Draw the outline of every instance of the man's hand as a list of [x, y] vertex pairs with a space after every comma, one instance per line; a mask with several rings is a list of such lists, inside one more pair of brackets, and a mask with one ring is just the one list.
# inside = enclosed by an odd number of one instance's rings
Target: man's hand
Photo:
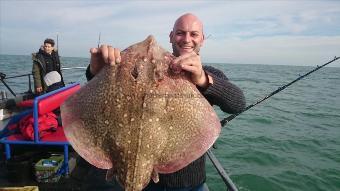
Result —
[[172, 66], [171, 67], [177, 71], [180, 69], [191, 73], [191, 79], [194, 84], [205, 89], [208, 85], [209, 80], [203, 69], [201, 61], [200, 56], [198, 55], [194, 52], [191, 53], [185, 54], [180, 56], [173, 60]]
[[41, 93], [43, 89], [42, 87], [37, 87], [36, 89], [36, 93]]
[[101, 45], [101, 47], [99, 48], [91, 48], [90, 51], [91, 55], [90, 66], [90, 72], [94, 75], [95, 75], [107, 64], [113, 65], [117, 64], [121, 62], [120, 50], [111, 46], [105, 45]]

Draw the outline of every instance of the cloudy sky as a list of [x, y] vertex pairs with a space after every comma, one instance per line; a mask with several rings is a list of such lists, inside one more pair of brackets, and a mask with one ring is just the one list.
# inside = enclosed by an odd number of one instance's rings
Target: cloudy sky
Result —
[[170, 51], [171, 47], [168, 40], [168, 35], [173, 26], [174, 21], [181, 15], [188, 12], [194, 13], [203, 20], [206, 37], [208, 37], [201, 52], [203, 62], [213, 63], [269, 64], [292, 65], [321, 65], [335, 56], [340, 56], [340, 1], [315, 0], [303, 1], [277, 1], [273, 0], [261, 1], [173, 1], [120, 1], [98, 0], [94, 1], [66, 0], [53, 1], [15, 0], [0, 0], [0, 54], [29, 55], [37, 50], [45, 38], [54, 38], [59, 37], [59, 49], [61, 56], [74, 57], [89, 57], [89, 48], [97, 46], [99, 33], [101, 33], [101, 44], [110, 44], [121, 49], [142, 40], [152, 33], [162, 46]]

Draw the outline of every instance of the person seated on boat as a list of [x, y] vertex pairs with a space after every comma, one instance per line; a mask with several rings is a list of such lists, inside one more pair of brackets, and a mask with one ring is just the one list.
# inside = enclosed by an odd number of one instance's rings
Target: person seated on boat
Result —
[[61, 82], [60, 87], [64, 87], [64, 83], [61, 71], [61, 65], [59, 57], [57, 50], [56, 51], [54, 47], [55, 43], [53, 39], [51, 39], [47, 38], [44, 42], [43, 48], [42, 49], [40, 48], [38, 52], [32, 54], [33, 66], [32, 70], [34, 81], [35, 93], [38, 94], [46, 93], [48, 89], [48, 85], [45, 83], [44, 78], [47, 74], [54, 71], [58, 72], [61, 78]]
[[[173, 66], [178, 67], [191, 74], [191, 80], [206, 99], [213, 105], [218, 105], [222, 111], [229, 113], [238, 113], [245, 109], [245, 98], [241, 89], [231, 83], [223, 72], [211, 66], [202, 66], [201, 59], [199, 52], [204, 42], [203, 25], [199, 18], [188, 12], [177, 19], [169, 36], [173, 51], [173, 55], [177, 57], [174, 61]], [[206, 173], [205, 168], [205, 164], [206, 156], [204, 155], [177, 172], [166, 174], [159, 174], [159, 182], [155, 183], [151, 180], [149, 184], [144, 190], [147, 191], [163, 191], [167, 190], [176, 191], [200, 191], [205, 190]], [[121, 61], [119, 49], [107, 45], [103, 45], [99, 48], [93, 48], [90, 50], [91, 56], [90, 64], [86, 72], [86, 76], [89, 81], [106, 64], [115, 64]]]
[[47, 73], [44, 78], [44, 81], [47, 87], [46, 92], [47, 93], [55, 90], [60, 88], [64, 86], [63, 82], [62, 81], [61, 75], [56, 71], [52, 71], [48, 73]]

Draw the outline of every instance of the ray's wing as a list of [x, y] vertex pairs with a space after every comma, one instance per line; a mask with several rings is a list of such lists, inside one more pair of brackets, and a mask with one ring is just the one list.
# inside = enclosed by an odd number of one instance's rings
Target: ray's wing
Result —
[[[65, 134], [68, 140], [77, 153], [90, 163], [98, 168], [109, 169], [113, 167], [112, 152], [115, 148], [110, 140], [110, 137], [115, 136], [114, 131], [115, 131], [113, 123], [116, 119], [111, 116], [111, 107], [107, 107], [108, 103], [108, 95], [111, 95], [112, 100], [117, 95], [110, 91], [116, 89], [115, 83], [104, 83], [105, 81], [110, 80], [114, 81], [115, 79], [114, 72], [107, 72], [107, 69], [103, 69], [99, 75], [98, 75], [82, 88], [74, 95], [69, 98], [61, 107], [61, 111]], [[111, 70], [115, 71], [115, 67], [111, 67]], [[111, 129], [106, 127], [111, 125]]]
[[145, 127], [149, 128], [149, 136], [143, 137], [144, 149], [149, 150], [148, 146], [152, 148], [153, 152], [153, 158], [154, 168], [157, 172], [164, 173], [169, 173], [177, 171], [181, 169], [204, 154], [210, 148], [217, 138], [220, 132], [221, 128], [218, 117], [211, 106], [206, 100], [198, 91], [195, 86], [185, 79], [166, 79], [152, 92], [157, 92], [145, 98], [145, 105], [147, 106], [144, 113], [145, 117]]

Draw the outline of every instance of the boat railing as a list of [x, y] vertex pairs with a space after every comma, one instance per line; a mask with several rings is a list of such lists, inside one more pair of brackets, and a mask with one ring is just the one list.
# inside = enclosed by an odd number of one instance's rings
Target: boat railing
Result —
[[13, 76], [7, 77], [5, 73], [0, 72], [0, 80], [8, 90], [15, 98], [17, 95], [10, 87], [6, 82], [5, 79], [9, 79], [23, 77], [27, 76], [28, 77], [29, 87], [28, 91], [25, 93], [33, 94], [32, 89], [32, 84], [31, 79], [32, 73], [25, 74]]

